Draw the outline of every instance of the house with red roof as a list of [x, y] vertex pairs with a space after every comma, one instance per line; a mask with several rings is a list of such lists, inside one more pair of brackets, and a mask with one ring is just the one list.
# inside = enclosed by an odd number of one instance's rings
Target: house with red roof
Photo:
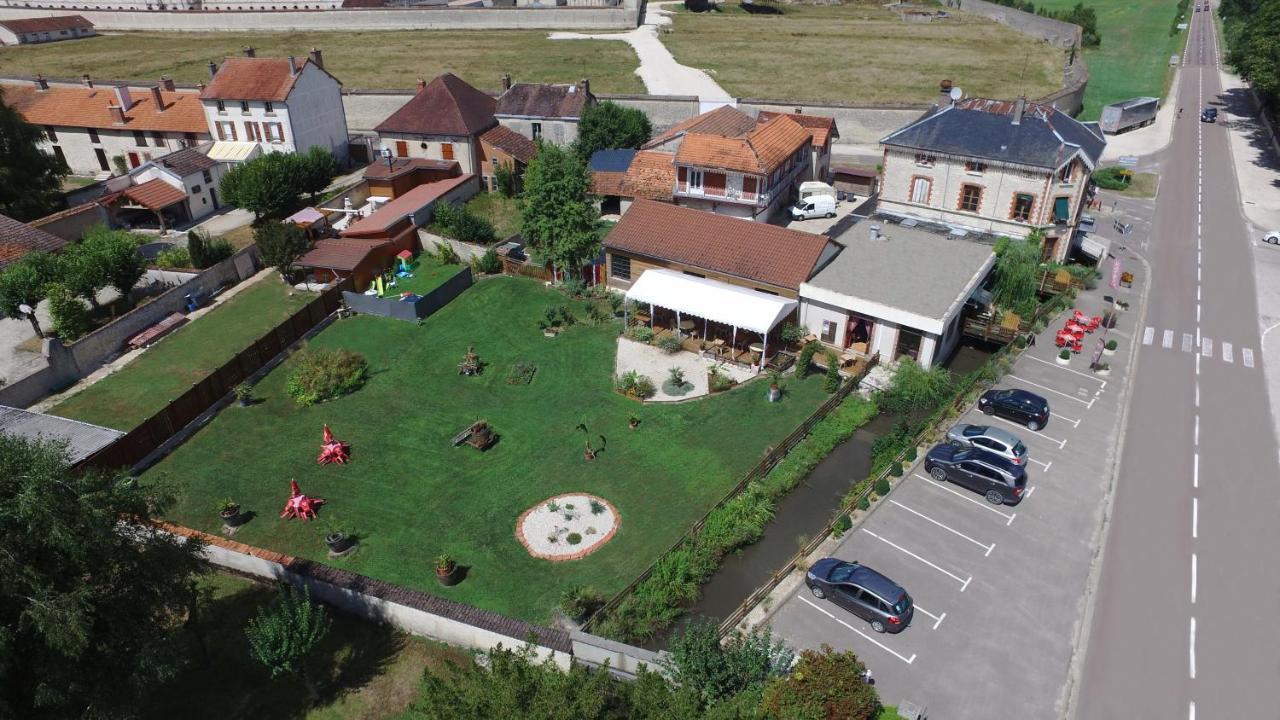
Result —
[[17, 261], [29, 253], [37, 251], [46, 252], [55, 252], [67, 245], [68, 241], [45, 231], [0, 214], [0, 270]]
[[62, 15], [45, 17], [0, 19], [0, 46], [51, 42], [92, 36], [96, 34], [93, 23], [80, 15]]
[[199, 93], [209, 134], [216, 141], [209, 157], [222, 162], [240, 162], [262, 152], [305, 152], [316, 146], [331, 151], [341, 164], [347, 161], [349, 136], [339, 80], [325, 70], [321, 51], [313, 47], [308, 56], [281, 58], [259, 58], [250, 46], [242, 57], [227, 58], [221, 65], [209, 62], [210, 81]]

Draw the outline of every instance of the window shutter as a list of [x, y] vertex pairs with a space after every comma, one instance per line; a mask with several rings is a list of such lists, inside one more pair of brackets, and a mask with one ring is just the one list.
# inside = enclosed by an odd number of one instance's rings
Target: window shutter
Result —
[[226, 137], [222, 123], [218, 122], [220, 123], [215, 123], [215, 127], [217, 135], [219, 141], [225, 141]]
[[750, 195], [754, 196], [757, 191], [757, 179], [754, 177], [748, 176], [743, 178], [743, 190], [744, 194]]

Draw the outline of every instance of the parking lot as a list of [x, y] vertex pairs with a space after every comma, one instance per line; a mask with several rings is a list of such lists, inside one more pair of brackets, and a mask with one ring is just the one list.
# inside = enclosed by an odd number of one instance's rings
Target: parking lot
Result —
[[[926, 707], [933, 718], [989, 720], [993, 701], [998, 703], [1001, 718], [1056, 718], [1065, 691], [1109, 487], [1123, 398], [1139, 310], [1140, 287], [1113, 291], [1105, 286], [1082, 294], [1077, 305], [1090, 315], [1101, 314], [1104, 294], [1113, 294], [1132, 305], [1106, 337], [1119, 343], [1115, 356], [1101, 358], [1112, 365], [1111, 376], [1101, 377], [1088, 370], [1101, 330], [1085, 337], [1085, 352], [1060, 366], [1052, 339], [1061, 322], [1051, 324], [996, 387], [1025, 389], [1048, 399], [1053, 416], [1040, 433], [972, 409], [957, 422], [996, 425], [1017, 435], [1029, 448], [1027, 491], [1017, 506], [995, 506], [965, 487], [931, 480], [918, 462], [860, 526], [819, 552], [866, 564], [904, 586], [915, 600], [917, 612], [910, 627], [898, 634], [875, 634], [865, 622], [830, 601], [816, 599], [795, 576], [775, 592], [766, 621], [791, 646], [803, 648], [826, 645], [855, 651], [872, 670], [885, 703], [907, 700]], [[1140, 264], [1132, 259], [1124, 265], [1145, 280]]]

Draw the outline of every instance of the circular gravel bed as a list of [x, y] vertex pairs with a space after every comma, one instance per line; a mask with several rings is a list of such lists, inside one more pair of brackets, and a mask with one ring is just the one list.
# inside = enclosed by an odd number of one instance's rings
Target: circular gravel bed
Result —
[[609, 502], [596, 496], [579, 493], [569, 493], [550, 498], [522, 513], [517, 522], [515, 533], [518, 540], [533, 557], [557, 561], [579, 559], [597, 550], [613, 537], [620, 522], [620, 515]]

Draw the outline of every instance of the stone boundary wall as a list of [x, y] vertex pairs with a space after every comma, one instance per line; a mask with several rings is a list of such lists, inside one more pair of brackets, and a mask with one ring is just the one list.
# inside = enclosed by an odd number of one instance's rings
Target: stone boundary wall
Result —
[[78, 14], [93, 22], [98, 31], [259, 31], [267, 28], [274, 31], [460, 30], [629, 30], [638, 26], [640, 11], [633, 0], [620, 7], [478, 8], [427, 7], [423, 8], [249, 11], [158, 11], [45, 9], [0, 7], [0, 19], [26, 18]]

